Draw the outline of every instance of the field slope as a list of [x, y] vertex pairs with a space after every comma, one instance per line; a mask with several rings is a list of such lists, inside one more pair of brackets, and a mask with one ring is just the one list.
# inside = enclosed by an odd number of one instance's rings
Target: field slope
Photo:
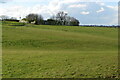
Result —
[[[73, 78], [71, 77], [78, 78], [97, 78], [101, 77], [108, 78], [117, 78], [117, 74], [118, 70], [117, 71], [117, 66], [118, 60], [117, 62], [118, 44], [118, 32], [117, 28], [112, 28], [92, 27], [68, 26], [57, 26], [41, 25], [37, 25], [27, 24], [23, 26], [19, 23], [15, 22], [3, 22], [3, 52], [3, 78]], [[11, 25], [11, 24], [15, 24], [16, 25]]]

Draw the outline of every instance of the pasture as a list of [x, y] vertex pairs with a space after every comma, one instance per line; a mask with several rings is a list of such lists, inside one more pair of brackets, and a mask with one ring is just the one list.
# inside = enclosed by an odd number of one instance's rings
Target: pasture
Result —
[[117, 78], [118, 76], [118, 29], [116, 28], [91, 27], [70, 26], [59, 26], [41, 25], [25, 24], [16, 22], [12, 22], [8, 21], [9, 22], [3, 22], [2, 31], [2, 39], [3, 39], [2, 43], [3, 47], [2, 48], [3, 52], [2, 56], [3, 62], [3, 75], [2, 73], [3, 78]]

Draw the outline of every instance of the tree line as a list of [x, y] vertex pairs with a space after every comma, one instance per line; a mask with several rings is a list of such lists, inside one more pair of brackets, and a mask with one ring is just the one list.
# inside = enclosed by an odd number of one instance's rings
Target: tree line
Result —
[[1, 15], [0, 18], [1, 21], [14, 21], [18, 22], [20, 21], [16, 19], [18, 18], [13, 17], [9, 17], [5, 15]]
[[32, 13], [27, 15], [26, 18], [21, 19], [29, 22], [27, 23], [31, 23], [34, 22], [34, 24], [39, 25], [60, 25], [73, 26], [79, 26], [80, 22], [79, 24], [79, 20], [76, 19], [76, 18], [68, 16], [68, 14], [62, 11], [58, 12], [55, 16], [53, 16], [50, 18], [46, 20], [43, 19], [42, 15]]
[[[43, 16], [39, 14], [32, 13], [28, 14], [25, 18], [22, 19], [24, 23], [24, 21], [25, 21], [29, 23], [33, 23], [37, 25], [59, 25], [74, 26], [79, 26], [80, 22], [79, 24], [79, 20], [76, 19], [76, 18], [68, 16], [68, 14], [62, 11], [58, 12], [57, 14], [46, 20], [44, 20]], [[1, 15], [3, 16], [0, 16], [0, 20], [5, 21], [15, 21], [19, 22], [19, 20], [18, 20], [14, 17], [9, 17], [5, 15]]]

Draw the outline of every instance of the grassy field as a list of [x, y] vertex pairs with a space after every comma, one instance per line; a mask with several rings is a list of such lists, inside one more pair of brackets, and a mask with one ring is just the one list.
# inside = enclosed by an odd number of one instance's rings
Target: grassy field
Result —
[[3, 34], [2, 36], [3, 40], [2, 45], [3, 43], [3, 78], [74, 78], [117, 78], [118, 70], [118, 59], [117, 55], [118, 51], [118, 29], [116, 28], [112, 28], [92, 27], [68, 26], [58, 26], [40, 25], [24, 24], [18, 23], [10, 22], [3, 22]]

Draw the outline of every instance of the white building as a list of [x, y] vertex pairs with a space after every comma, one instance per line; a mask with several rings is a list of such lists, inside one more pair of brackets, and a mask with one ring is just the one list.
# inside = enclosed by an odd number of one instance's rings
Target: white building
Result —
[[21, 20], [18, 22], [24, 23], [28, 23], [28, 21], [22, 20]]

